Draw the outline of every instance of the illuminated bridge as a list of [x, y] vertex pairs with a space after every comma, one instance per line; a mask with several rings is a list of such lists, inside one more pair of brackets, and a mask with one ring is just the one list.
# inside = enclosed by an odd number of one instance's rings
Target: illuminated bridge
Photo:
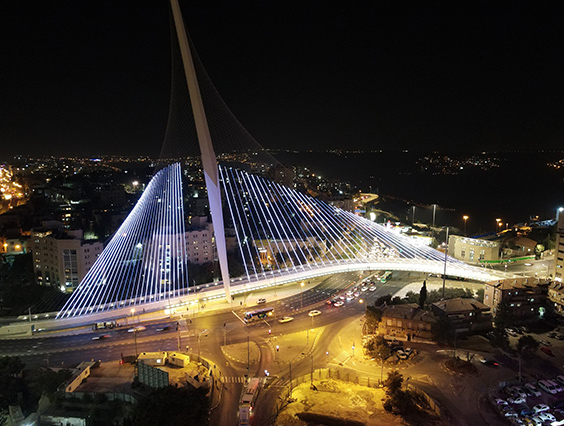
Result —
[[[266, 177], [269, 173], [250, 173], [252, 168], [264, 171], [278, 165], [271, 163], [256, 168], [256, 160], [218, 163], [218, 159], [227, 158], [225, 149], [217, 156], [215, 150], [233, 131], [212, 140], [214, 115], [205, 100], [213, 88], [194, 53], [185, 31], [177, 0], [172, 0], [171, 4], [178, 37], [177, 41], [182, 60], [173, 65], [173, 75], [182, 74], [183, 80], [173, 79], [173, 99], [185, 88], [189, 94], [190, 114], [182, 114], [175, 110], [169, 116], [168, 137], [173, 129], [188, 123], [195, 128], [200, 154], [200, 164], [209, 202], [221, 279], [209, 284], [202, 295], [190, 294], [186, 240], [187, 213], [184, 206], [186, 177], [183, 171], [186, 160], [169, 160], [163, 162], [136, 205], [59, 314], [58, 319], [89, 315], [125, 316], [131, 309], [153, 311], [181, 304], [193, 303], [197, 297], [208, 299], [223, 298], [230, 300], [232, 295], [260, 288], [298, 281], [321, 275], [358, 270], [398, 270], [450, 275], [480, 281], [499, 280], [501, 273], [467, 265], [431, 248], [399, 234], [391, 229], [330, 205]], [[227, 253], [225, 228], [234, 231], [235, 250]], [[229, 275], [235, 261], [243, 272], [234, 278]], [[233, 116], [227, 113], [218, 120], [222, 123]], [[265, 150], [253, 144], [252, 150]], [[170, 154], [161, 157], [172, 158]]]

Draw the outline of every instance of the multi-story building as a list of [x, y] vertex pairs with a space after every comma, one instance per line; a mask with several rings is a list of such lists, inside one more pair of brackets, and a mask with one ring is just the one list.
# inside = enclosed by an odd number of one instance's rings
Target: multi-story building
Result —
[[455, 235], [449, 235], [448, 255], [468, 263], [475, 264], [483, 261], [500, 260], [500, 243], [492, 241], [471, 238]]
[[59, 286], [61, 290], [70, 293], [75, 289], [91, 267], [103, 249], [103, 243], [96, 241], [87, 241], [83, 239], [82, 231], [69, 231], [63, 232], [59, 230], [50, 228], [40, 228], [32, 230], [28, 245], [28, 249], [32, 252], [33, 262], [37, 280], [40, 285]]
[[24, 254], [28, 251], [26, 249], [27, 247], [27, 239], [23, 237], [17, 238], [0, 237], [0, 254], [14, 255], [17, 254]]
[[548, 295], [549, 299], [553, 306], [555, 311], [560, 313], [564, 313], [564, 283], [557, 281], [553, 281], [550, 285], [548, 289]]
[[488, 330], [492, 328], [492, 316], [490, 307], [474, 299], [466, 298], [456, 298], [443, 300], [436, 302], [431, 305], [432, 311], [438, 318], [447, 318], [452, 324], [457, 333]]
[[433, 338], [433, 333], [438, 320], [431, 312], [423, 310], [416, 304], [412, 303], [410, 304], [403, 304], [387, 306], [382, 309], [382, 318], [378, 326], [378, 333], [388, 338], [396, 338], [410, 340], [414, 338], [429, 340]]
[[213, 261], [216, 257], [216, 250], [213, 229], [213, 224], [208, 222], [207, 217], [203, 216], [192, 217], [191, 222], [191, 227], [185, 232], [186, 248], [186, 253], [188, 262], [194, 264], [204, 264]]
[[555, 253], [554, 266], [553, 276], [555, 281], [559, 282], [563, 282], [564, 272], [564, 212], [559, 212], [559, 216], [557, 224]]
[[512, 278], [510, 279], [498, 280], [485, 283], [484, 292], [484, 303], [491, 308], [494, 316], [495, 316], [500, 303], [506, 300], [516, 319], [521, 320], [531, 319], [543, 315], [547, 304], [548, 288], [551, 280], [538, 278]]

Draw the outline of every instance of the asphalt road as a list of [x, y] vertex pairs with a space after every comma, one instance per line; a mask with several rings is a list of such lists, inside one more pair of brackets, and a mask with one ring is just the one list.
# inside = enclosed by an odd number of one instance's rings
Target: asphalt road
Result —
[[[415, 274], [395, 272], [392, 280], [384, 284], [378, 284], [376, 291], [362, 292], [361, 296], [338, 308], [326, 304], [325, 301], [355, 283], [368, 273], [350, 272], [327, 277], [318, 285], [301, 293], [263, 305], [274, 307], [277, 318], [288, 315], [295, 318], [291, 323], [279, 324], [276, 320], [246, 325], [240, 320], [245, 311], [255, 307], [240, 307], [234, 311], [207, 314], [205, 310], [184, 319], [175, 320], [156, 321], [142, 324], [146, 328], [136, 333], [128, 332], [132, 325], [111, 330], [86, 331], [74, 335], [60, 336], [54, 335], [0, 340], [0, 356], [19, 356], [28, 367], [43, 365], [58, 366], [72, 366], [89, 359], [105, 361], [119, 360], [122, 356], [147, 351], [188, 349], [217, 364], [223, 376], [231, 378], [232, 382], [224, 383], [221, 404], [211, 412], [212, 424], [236, 425], [239, 400], [243, 386], [242, 382], [247, 372], [247, 366], [231, 362], [225, 358], [221, 349], [221, 345], [245, 342], [248, 338], [257, 344], [261, 352], [260, 361], [250, 367], [250, 376], [264, 377], [264, 370], [274, 371], [279, 377], [289, 378], [289, 367], [276, 364], [267, 342], [270, 329], [275, 334], [296, 332], [313, 327], [329, 326], [330, 332], [323, 333], [312, 353], [313, 363], [317, 368], [328, 361], [327, 350], [336, 351], [340, 348], [329, 348], [331, 338], [342, 328], [343, 320], [362, 313], [367, 303], [372, 303], [378, 297], [398, 291], [407, 281], [417, 280]], [[274, 414], [280, 394], [286, 387], [275, 384], [262, 392], [256, 404], [253, 424], [267, 424]], [[305, 354], [292, 365], [293, 377], [309, 374], [312, 359], [309, 354]], [[323, 313], [315, 318], [308, 316], [308, 311], [315, 308]], [[168, 330], [156, 331], [168, 325]], [[365, 303], [358, 303], [361, 297]]]

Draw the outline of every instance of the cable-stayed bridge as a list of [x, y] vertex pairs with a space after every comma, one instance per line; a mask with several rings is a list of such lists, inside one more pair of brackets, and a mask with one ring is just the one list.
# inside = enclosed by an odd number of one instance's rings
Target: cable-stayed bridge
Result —
[[[327, 274], [358, 270], [397, 270], [449, 275], [481, 281], [500, 279], [505, 274], [467, 265], [382, 226], [304, 194], [294, 189], [245, 170], [249, 166], [219, 165], [216, 149], [225, 139], [232, 139], [236, 129], [243, 129], [237, 121], [231, 128], [227, 123], [234, 118], [228, 110], [216, 120], [219, 130], [227, 129], [224, 135], [212, 128], [214, 104], [224, 108], [192, 48], [186, 32], [177, 0], [171, 0], [177, 36], [176, 43], [183, 61], [173, 63], [173, 96], [190, 105], [189, 114], [171, 109], [167, 137], [188, 123], [197, 137], [202, 171], [208, 198], [221, 279], [208, 285], [203, 297], [207, 299], [222, 298], [230, 300], [230, 295]], [[171, 306], [189, 303], [202, 296], [190, 295], [185, 227], [187, 218], [184, 207], [184, 178], [181, 160], [168, 160], [156, 173], [133, 210], [116, 233], [59, 314], [58, 319], [89, 315], [116, 316], [131, 309], [159, 310]], [[226, 247], [226, 226], [234, 230], [236, 250], [229, 254]], [[241, 276], [231, 277], [229, 269], [236, 260], [245, 269]], [[252, 140], [251, 146], [246, 145], [248, 159], [256, 163], [256, 156], [249, 149], [257, 150], [256, 141]], [[277, 165], [266, 162], [259, 169], [265, 171]], [[205, 104], [206, 95], [217, 101]], [[180, 94], [187, 89], [189, 101]], [[175, 156], [168, 153], [160, 155], [169, 158]], [[221, 148], [219, 157], [227, 151]]]

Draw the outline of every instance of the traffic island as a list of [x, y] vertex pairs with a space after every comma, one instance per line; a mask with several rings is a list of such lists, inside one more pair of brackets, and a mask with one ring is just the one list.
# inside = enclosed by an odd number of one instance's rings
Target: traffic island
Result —
[[246, 364], [252, 365], [260, 360], [260, 350], [258, 346], [255, 342], [251, 341], [249, 342], [245, 342], [222, 346], [221, 349], [225, 357], [230, 360], [237, 363]]
[[275, 360], [281, 364], [287, 364], [298, 361], [311, 353], [318, 339], [322, 333], [324, 328], [319, 328], [312, 329], [284, 335], [276, 336], [269, 340], [269, 344], [275, 356]]

